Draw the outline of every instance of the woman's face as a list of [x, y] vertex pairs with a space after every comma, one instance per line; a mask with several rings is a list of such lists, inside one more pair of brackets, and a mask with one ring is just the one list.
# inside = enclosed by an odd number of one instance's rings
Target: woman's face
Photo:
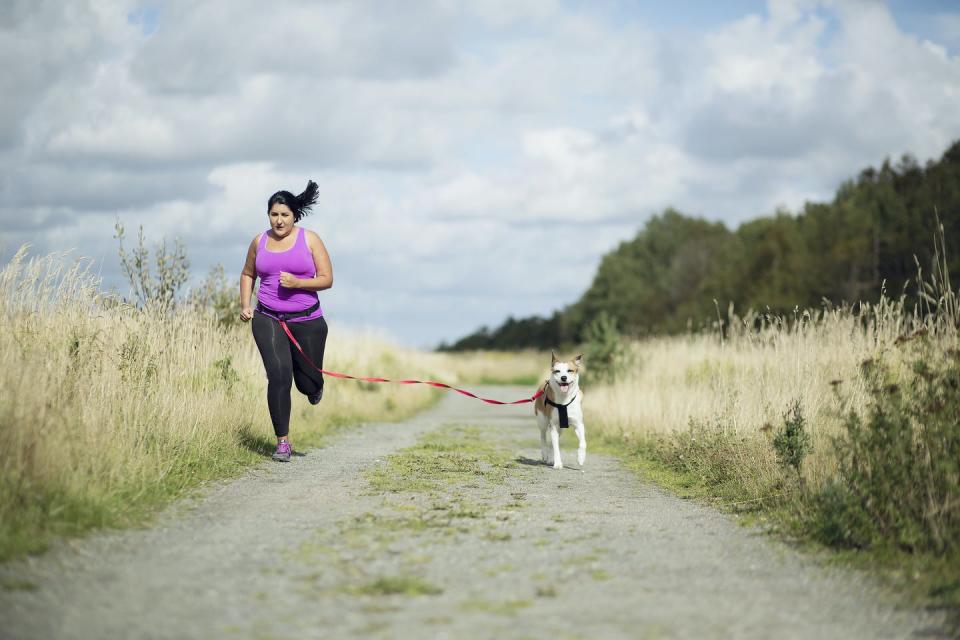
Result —
[[274, 232], [277, 237], [282, 238], [290, 233], [294, 225], [294, 218], [292, 210], [286, 204], [275, 203], [271, 208], [268, 214], [269, 221]]

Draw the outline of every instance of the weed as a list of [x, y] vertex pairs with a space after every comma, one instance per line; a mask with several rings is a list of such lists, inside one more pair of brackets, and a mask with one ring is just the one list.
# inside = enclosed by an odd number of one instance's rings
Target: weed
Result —
[[364, 584], [348, 588], [347, 591], [355, 595], [387, 596], [394, 595], [414, 596], [431, 595], [437, 595], [442, 593], [442, 589], [419, 577], [413, 576], [384, 576]]
[[521, 610], [531, 606], [532, 601], [524, 599], [516, 599], [514, 600], [501, 601], [473, 600], [461, 604], [461, 610], [497, 614], [502, 615], [514, 615]]
[[772, 442], [778, 461], [782, 466], [794, 469], [799, 485], [803, 486], [803, 478], [801, 472], [802, 463], [810, 449], [810, 436], [806, 429], [806, 423], [800, 399], [796, 399], [783, 417], [783, 425], [774, 437]]
[[508, 541], [512, 539], [512, 534], [508, 532], [502, 531], [490, 531], [483, 537], [489, 541], [498, 542], [504, 542]]
[[21, 579], [8, 579], [0, 582], [0, 589], [7, 591], [35, 591], [38, 589], [38, 585], [32, 581]]
[[232, 365], [232, 358], [228, 355], [214, 362], [213, 366], [215, 370], [219, 375], [219, 378], [225, 386], [228, 391], [233, 389], [234, 386], [240, 382], [240, 377]]

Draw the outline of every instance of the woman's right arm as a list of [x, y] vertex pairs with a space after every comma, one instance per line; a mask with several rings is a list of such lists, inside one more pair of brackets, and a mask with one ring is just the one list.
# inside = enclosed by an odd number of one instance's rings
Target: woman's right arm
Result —
[[258, 235], [253, 239], [248, 250], [247, 258], [240, 277], [240, 319], [245, 322], [250, 320], [253, 315], [253, 310], [251, 306], [251, 300], [254, 284], [257, 276], [256, 271], [256, 253], [260, 236]]

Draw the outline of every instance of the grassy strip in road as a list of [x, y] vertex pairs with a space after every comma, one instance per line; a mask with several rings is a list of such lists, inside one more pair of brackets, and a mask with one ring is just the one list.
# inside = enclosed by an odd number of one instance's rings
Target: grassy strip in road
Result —
[[[377, 513], [366, 513], [342, 520], [333, 531], [321, 531], [317, 538], [305, 542], [292, 556], [299, 564], [323, 568], [306, 576], [303, 588], [312, 594], [345, 593], [360, 597], [436, 595], [442, 591], [422, 575], [423, 567], [432, 560], [428, 549], [457, 535], [477, 531], [482, 538], [496, 542], [505, 539], [501, 528], [509, 510], [522, 506], [522, 495], [513, 494], [496, 514], [491, 513], [492, 504], [469, 495], [469, 490], [502, 483], [514, 463], [511, 451], [500, 447], [485, 437], [480, 427], [449, 426], [422, 436], [415, 444], [390, 455], [366, 473], [371, 494], [385, 498]], [[396, 557], [387, 570], [380, 562], [385, 555]], [[412, 548], [406, 544], [413, 536], [419, 541]]]
[[484, 438], [479, 427], [449, 427], [426, 435], [416, 444], [386, 458], [385, 463], [368, 472], [368, 479], [372, 488], [380, 492], [434, 492], [447, 485], [464, 483], [481, 479], [491, 482], [501, 482], [505, 476], [507, 468], [512, 462], [509, 452], [492, 444], [489, 439]]

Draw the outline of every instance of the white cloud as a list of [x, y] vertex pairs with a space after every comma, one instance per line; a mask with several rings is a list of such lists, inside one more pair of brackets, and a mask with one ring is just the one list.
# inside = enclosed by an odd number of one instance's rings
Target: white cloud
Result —
[[158, 28], [149, 34], [127, 17], [138, 5], [118, 2], [15, 3], [0, 11], [0, 50], [10, 71], [0, 79], [0, 221], [5, 229], [0, 255], [8, 255], [25, 239], [42, 251], [77, 246], [80, 252], [105, 259], [104, 277], [118, 279], [111, 225], [119, 215], [131, 233], [142, 222], [149, 238], [178, 234], [185, 239], [199, 278], [215, 261], [237, 271], [251, 238], [265, 227], [265, 200], [277, 188], [300, 189], [312, 177], [321, 185], [321, 202], [304, 224], [325, 237], [337, 272], [337, 285], [324, 299], [338, 316], [359, 324], [390, 324], [405, 341], [427, 344], [515, 314], [546, 313], [575, 299], [588, 284], [601, 254], [636, 231], [648, 215], [667, 207], [735, 222], [829, 196], [840, 181], [889, 155], [937, 156], [959, 133], [960, 58], [949, 53], [949, 35], [936, 42], [905, 33], [880, 2], [771, 1], [766, 12], [715, 25], [698, 36], [661, 32], [636, 20], [621, 20], [550, 0], [398, 3], [360, 2], [165, 2], [157, 5]]

